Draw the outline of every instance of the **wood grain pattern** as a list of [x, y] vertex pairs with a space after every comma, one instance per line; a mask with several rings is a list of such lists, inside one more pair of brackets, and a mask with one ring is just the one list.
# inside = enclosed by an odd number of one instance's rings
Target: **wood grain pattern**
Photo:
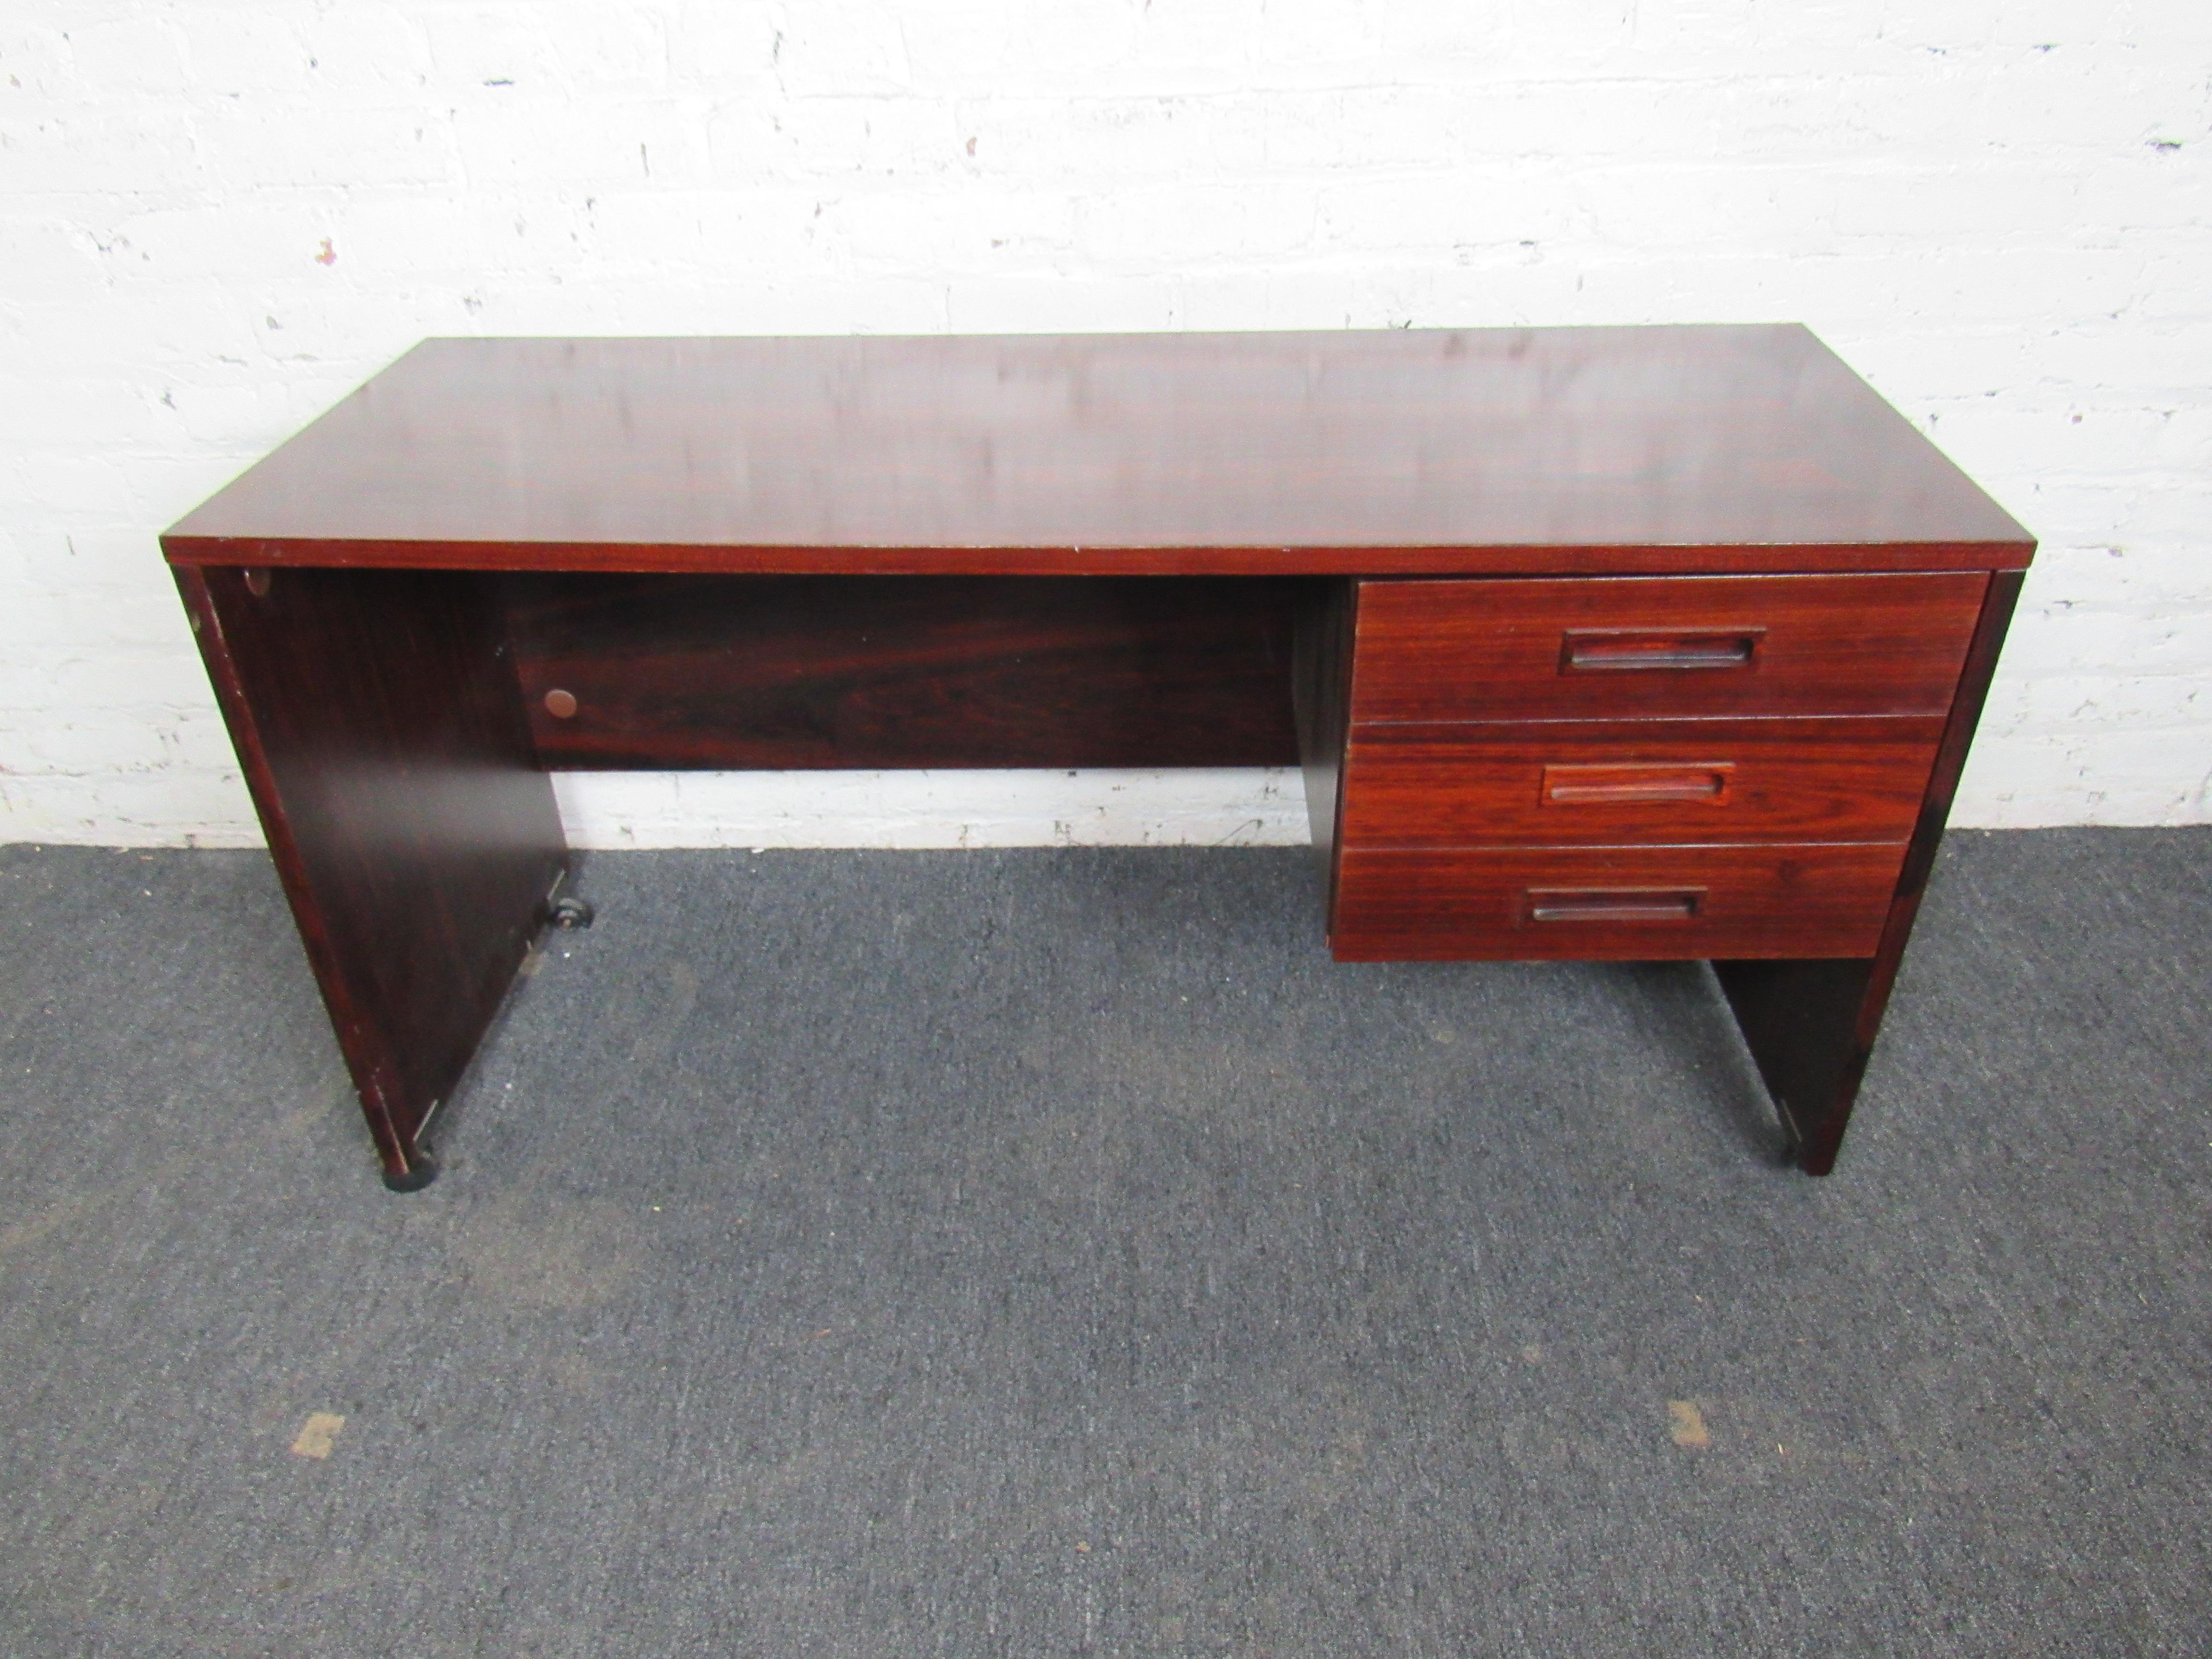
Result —
[[[1527, 580], [1370, 581], [1360, 584], [1352, 722], [1752, 715], [1940, 714], [1948, 708], [1989, 578], [1972, 573]], [[1608, 672], [1567, 672], [1564, 665], [1571, 635], [1609, 633], [1644, 640], [1755, 636], [1756, 652], [1722, 663]]]
[[917, 339], [426, 341], [163, 537], [389, 1180], [422, 1175], [422, 1126], [454, 1085], [506, 989], [564, 857], [549, 783], [536, 766], [1305, 765], [1317, 845], [1334, 851], [1331, 943], [1341, 957], [1710, 957], [1814, 1173], [1833, 1164], [2033, 539], [1802, 328], [1765, 327]]
[[1905, 849], [1903, 844], [1792, 845], [1767, 846], [1521, 848], [1402, 850], [1346, 848], [1341, 850], [1330, 944], [1340, 961], [1553, 959], [1680, 960], [1717, 957], [1804, 958], [1863, 956], [1875, 948]]
[[1354, 726], [1348, 749], [1342, 834], [1346, 847], [1600, 845], [1732, 842], [1905, 842], [1911, 834], [1942, 727], [1940, 717], [1850, 717], [1723, 720], [1480, 723]]
[[[1297, 761], [1291, 689], [1291, 629], [1306, 585], [1287, 580], [683, 577], [563, 574], [507, 577], [504, 594], [538, 758], [549, 768], [813, 768], [1263, 766]], [[566, 693], [565, 717], [547, 705], [553, 693]]]
[[385, 564], [444, 568], [971, 574], [1256, 574], [2018, 567], [2033, 539], [1805, 329], [1765, 326], [914, 338], [426, 341], [173, 528], [163, 544], [180, 562]]
[[1319, 585], [1299, 612], [1294, 639], [1293, 696], [1312, 844], [1333, 887], [1341, 811], [1340, 785], [1346, 754], [1353, 645], [1354, 583], [1341, 580]]
[[1917, 820], [1875, 945], [1863, 959], [1847, 962], [1715, 960], [1715, 971], [1768, 1088], [1796, 1139], [1799, 1162], [1808, 1175], [1826, 1175], [1834, 1167], [1887, 1006], [2021, 586], [2019, 574], [2000, 573], [1992, 578], [1945, 726]]
[[562, 830], [549, 781], [535, 769], [497, 607], [485, 579], [462, 573], [282, 571], [252, 592], [240, 571], [185, 569], [177, 578], [294, 915], [388, 1178], [418, 1173], [419, 1135], [432, 1109], [451, 1096], [544, 915], [544, 901], [566, 862]]

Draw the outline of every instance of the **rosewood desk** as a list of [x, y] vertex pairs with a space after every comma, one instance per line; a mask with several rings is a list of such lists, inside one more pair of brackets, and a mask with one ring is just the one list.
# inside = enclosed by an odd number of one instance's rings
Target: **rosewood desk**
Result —
[[1753, 326], [1079, 337], [425, 341], [162, 537], [390, 1186], [418, 1188], [435, 1174], [423, 1132], [460, 1079], [556, 897], [567, 857], [548, 770], [585, 768], [1159, 767], [1302, 764], [1328, 887], [1326, 936], [1339, 959], [1710, 958], [1808, 1172], [1836, 1159], [2033, 540], [1802, 327]]

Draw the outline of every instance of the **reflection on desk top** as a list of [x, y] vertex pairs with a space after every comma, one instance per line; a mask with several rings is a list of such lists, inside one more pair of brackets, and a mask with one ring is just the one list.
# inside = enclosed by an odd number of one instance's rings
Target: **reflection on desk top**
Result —
[[1144, 335], [773, 338], [426, 340], [169, 531], [162, 541], [173, 562], [534, 568], [1068, 574], [1402, 573], [2021, 567], [2033, 539], [1804, 327], [1789, 325]]

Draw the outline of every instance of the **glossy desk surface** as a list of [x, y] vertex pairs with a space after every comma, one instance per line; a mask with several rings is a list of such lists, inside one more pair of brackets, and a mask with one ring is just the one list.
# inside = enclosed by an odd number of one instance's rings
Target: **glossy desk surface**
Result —
[[[426, 341], [162, 538], [390, 1185], [411, 1191], [436, 1173], [424, 1130], [456, 1089], [550, 910], [568, 860], [549, 768], [1304, 765], [1316, 843], [1331, 860], [1330, 946], [1354, 959], [1707, 956], [1809, 1172], [1832, 1166], [1878, 1030], [2033, 539], [1802, 327], [1768, 326], [1069, 337]], [[1735, 572], [1746, 580], [1579, 580]]]
[[566, 569], [975, 574], [1368, 574], [2021, 568], [2033, 539], [1808, 331], [1794, 325], [1624, 328], [1151, 335], [675, 339], [436, 339], [425, 341], [169, 531], [163, 546], [178, 564], [301, 564]]

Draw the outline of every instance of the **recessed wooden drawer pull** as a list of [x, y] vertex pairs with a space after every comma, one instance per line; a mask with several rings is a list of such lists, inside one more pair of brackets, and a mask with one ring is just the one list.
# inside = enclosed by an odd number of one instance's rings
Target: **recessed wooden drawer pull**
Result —
[[1755, 665], [1764, 628], [1707, 631], [1664, 631], [1570, 629], [1564, 635], [1560, 663], [1561, 673], [1654, 671], [1748, 670]]
[[1697, 917], [1705, 890], [1703, 887], [1674, 890], [1532, 890], [1528, 892], [1528, 918], [1537, 923], [1580, 921], [1642, 923], [1691, 921]]
[[1725, 804], [1729, 799], [1734, 763], [1601, 763], [1546, 765], [1542, 772], [1541, 800], [1548, 805], [1668, 804]]

